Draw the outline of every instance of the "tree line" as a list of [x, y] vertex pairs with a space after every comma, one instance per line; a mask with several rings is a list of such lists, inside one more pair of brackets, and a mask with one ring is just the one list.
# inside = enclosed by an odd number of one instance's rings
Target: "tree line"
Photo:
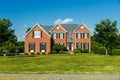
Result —
[[[105, 54], [108, 55], [109, 55], [115, 52], [120, 52], [120, 35], [119, 31], [117, 27], [117, 21], [112, 21], [108, 19], [106, 19], [99, 22], [100, 23], [95, 24], [95, 27], [93, 36], [91, 36], [92, 51], [95, 53], [102, 53], [103, 50]], [[15, 49], [21, 49], [21, 52], [24, 52], [24, 41], [18, 42], [17, 41], [17, 36], [13, 33], [16, 31], [10, 28], [12, 25], [11, 21], [8, 19], [2, 18], [4, 19], [0, 18], [0, 54], [3, 53], [3, 50], [6, 49], [11, 53], [14, 53], [15, 51]], [[29, 28], [25, 31], [27, 32], [31, 29]], [[116, 49], [118, 50], [115, 50]]]

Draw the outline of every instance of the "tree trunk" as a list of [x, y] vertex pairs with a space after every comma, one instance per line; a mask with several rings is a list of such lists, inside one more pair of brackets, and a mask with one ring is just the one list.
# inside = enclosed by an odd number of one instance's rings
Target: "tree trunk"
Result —
[[108, 56], [108, 49], [106, 49], [106, 56]]

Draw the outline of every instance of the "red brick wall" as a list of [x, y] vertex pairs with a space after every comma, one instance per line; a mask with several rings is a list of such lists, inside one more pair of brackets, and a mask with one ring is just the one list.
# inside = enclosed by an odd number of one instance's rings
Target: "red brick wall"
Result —
[[[40, 42], [46, 42], [46, 53], [50, 52], [51, 44], [51, 42], [49, 36], [45, 33], [46, 32], [42, 30], [44, 29], [42, 29], [37, 25], [26, 35], [25, 40], [25, 51], [26, 53], [30, 53], [29, 50], [29, 44], [30, 42], [34, 42], [35, 44], [35, 53], [38, 52], [40, 52]], [[42, 38], [34, 38], [32, 37], [32, 33], [34, 30], [38, 30], [42, 31]]]

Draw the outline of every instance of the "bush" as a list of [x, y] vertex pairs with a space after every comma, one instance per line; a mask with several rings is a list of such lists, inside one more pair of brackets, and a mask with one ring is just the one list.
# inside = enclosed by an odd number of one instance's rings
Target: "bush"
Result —
[[4, 48], [0, 47], [0, 56], [3, 56], [3, 49]]
[[90, 52], [89, 51], [88, 49], [85, 49], [81, 52], [86, 53]]
[[40, 52], [37, 52], [36, 55], [40, 55]]
[[42, 52], [42, 55], [46, 55], [46, 53], [44, 52]]
[[24, 55], [28, 55], [28, 53], [24, 53]]
[[74, 53], [81, 53], [82, 51], [82, 49], [78, 48], [79, 49], [74, 49]]
[[34, 52], [29, 53], [32, 55], [35, 55]]
[[97, 45], [93, 45], [92, 47], [92, 51], [96, 54], [98, 54], [99, 48], [99, 46]]
[[52, 52], [53, 54], [56, 53], [60, 53], [58, 52], [62, 53], [59, 51], [68, 51], [66, 47], [62, 45], [56, 44], [55, 43], [52, 47]]
[[120, 49], [113, 49], [112, 51], [112, 55], [120, 55]]
[[15, 56], [15, 53], [9, 53], [9, 52], [5, 55], [8, 56]]
[[100, 54], [104, 54], [105, 56], [106, 52], [106, 49], [103, 47], [101, 47], [99, 48], [97, 53]]

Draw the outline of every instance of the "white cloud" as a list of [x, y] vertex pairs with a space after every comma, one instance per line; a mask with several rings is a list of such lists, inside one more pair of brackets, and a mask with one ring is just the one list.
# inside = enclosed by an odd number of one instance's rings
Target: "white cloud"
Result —
[[66, 24], [73, 21], [73, 19], [71, 18], [67, 18], [63, 20], [62, 19], [58, 19], [55, 21], [53, 22], [56, 24]]
[[27, 28], [29, 26], [25, 24], [26, 25], [24, 25], [21, 27]]

